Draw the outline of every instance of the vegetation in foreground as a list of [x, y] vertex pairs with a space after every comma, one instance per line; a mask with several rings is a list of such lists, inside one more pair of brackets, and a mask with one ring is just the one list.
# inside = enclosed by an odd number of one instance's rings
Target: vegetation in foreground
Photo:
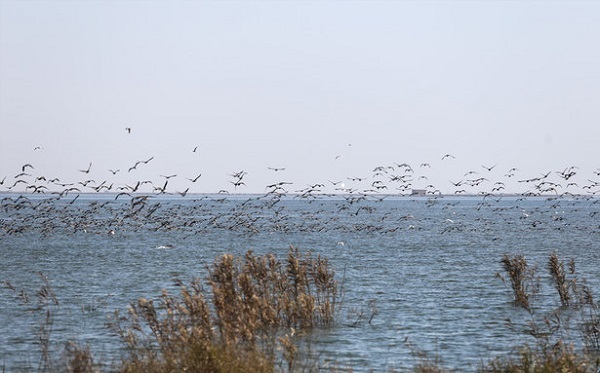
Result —
[[[249, 250], [242, 259], [226, 254], [217, 259], [210, 269], [206, 283], [197, 278], [187, 285], [180, 284], [180, 294], [172, 295], [165, 290], [154, 300], [140, 299], [131, 304], [126, 315], [115, 312], [111, 327], [120, 336], [126, 351], [122, 361], [113, 363], [109, 371], [130, 372], [275, 372], [318, 371], [323, 369], [301, 344], [299, 336], [313, 328], [328, 327], [334, 323], [340, 309], [340, 287], [326, 258], [301, 253], [292, 247], [283, 263], [273, 255], [256, 256]], [[524, 333], [533, 337], [533, 343], [515, 347], [515, 353], [490, 360], [477, 369], [482, 372], [598, 372], [600, 368], [600, 309], [585, 281], [578, 278], [573, 259], [568, 263], [568, 269], [556, 253], [552, 253], [546, 265], [560, 301], [560, 307], [549, 311], [536, 307], [536, 298], [541, 286], [537, 267], [530, 266], [523, 255], [506, 255], [500, 260], [504, 273], [497, 275], [512, 288], [515, 307], [526, 311], [527, 317], [506, 321], [516, 333]], [[18, 300], [41, 319], [37, 334], [41, 355], [37, 371], [96, 372], [108, 365], [96, 363], [89, 346], [69, 342], [58, 356], [50, 347], [53, 318], [59, 304], [45, 276], [40, 273], [42, 284], [34, 297], [4, 281]], [[415, 350], [419, 362], [412, 368], [416, 372], [447, 372], [441, 362]], [[377, 311], [372, 309], [370, 321]], [[345, 371], [341, 369], [326, 369], [330, 371]]]

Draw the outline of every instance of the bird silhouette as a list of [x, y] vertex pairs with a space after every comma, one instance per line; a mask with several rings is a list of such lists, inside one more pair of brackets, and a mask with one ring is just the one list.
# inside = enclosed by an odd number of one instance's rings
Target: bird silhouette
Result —
[[199, 175], [192, 179], [189, 178], [187, 179], [194, 183], [203, 175], [201, 174], [199, 174]]
[[453, 159], [456, 157], [450, 154], [446, 154], [440, 159], [443, 160], [447, 158], [453, 158]]
[[85, 170], [80, 169], [79, 171], [87, 174], [89, 173], [92, 165], [92, 162], [90, 162], [88, 168]]

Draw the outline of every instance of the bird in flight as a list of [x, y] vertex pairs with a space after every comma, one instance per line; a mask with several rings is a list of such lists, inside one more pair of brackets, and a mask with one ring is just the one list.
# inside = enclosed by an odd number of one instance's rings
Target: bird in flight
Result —
[[92, 162], [90, 162], [88, 168], [86, 170], [82, 170], [80, 169], [79, 171], [87, 174], [89, 173], [91, 168]]
[[201, 174], [199, 174], [199, 175], [192, 179], [189, 178], [187, 179], [194, 183], [203, 175]]
[[126, 127], [125, 129], [129, 135], [130, 133], [131, 135], [131, 127]]
[[440, 159], [443, 160], [447, 158], [454, 158], [456, 157], [450, 154], [446, 154]]
[[494, 165], [490, 167], [483, 165], [482, 166], [483, 168], [489, 171], [491, 171], [494, 167], [495, 169], [496, 165]]
[[285, 168], [283, 167], [278, 167], [280, 168], [274, 167], [267, 167], [267, 168], [276, 172], [285, 170]]

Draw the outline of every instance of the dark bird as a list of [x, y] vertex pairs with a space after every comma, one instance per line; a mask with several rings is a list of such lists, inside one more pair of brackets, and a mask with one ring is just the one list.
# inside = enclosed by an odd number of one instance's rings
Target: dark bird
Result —
[[35, 168], [30, 164], [26, 164], [22, 166], [22, 172], [25, 172], [25, 169], [28, 167], [32, 168], [31, 169]]
[[192, 151], [194, 153], [196, 153], [198, 149], [197, 145]]
[[125, 192], [121, 192], [117, 194], [115, 198], [116, 201], [120, 196], [129, 196], [131, 199], [131, 197], [130, 193]]
[[274, 167], [267, 167], [267, 168], [276, 172], [285, 170], [285, 168], [281, 167], [280, 168]]
[[80, 169], [79, 171], [87, 174], [89, 173], [91, 168], [92, 162], [90, 162], [88, 168], [86, 170], [82, 170]]
[[177, 174], [174, 174], [170, 175], [161, 175], [159, 176], [163, 177], [168, 180], [169, 179], [177, 176]]
[[243, 185], [246, 186], [246, 184], [244, 182], [240, 181], [235, 181], [237, 182], [230, 181], [234, 186], [236, 188], [239, 186]]
[[447, 158], [456, 158], [452, 155], [450, 154], [446, 154], [440, 159], [443, 160]]
[[129, 135], [130, 133], [131, 135], [131, 127], [126, 127], [125, 129]]
[[199, 175], [192, 179], [189, 178], [187, 179], [194, 183], [203, 175], [201, 174], [199, 174]]
[[114, 175], [120, 171], [120, 169], [115, 170], [109, 169], [110, 172]]
[[496, 167], [496, 165], [489, 167], [488, 167], [484, 165], [481, 166], [488, 171], [492, 171], [492, 169]]
[[241, 179], [248, 173], [244, 171], [242, 170], [238, 172], [236, 172], [230, 175], [232, 176], [241, 180]]
[[284, 185], [290, 185], [294, 183], [290, 182], [281, 181], [281, 182], [276, 183], [269, 185], [267, 185], [265, 189], [271, 188], [275, 188], [280, 187]]

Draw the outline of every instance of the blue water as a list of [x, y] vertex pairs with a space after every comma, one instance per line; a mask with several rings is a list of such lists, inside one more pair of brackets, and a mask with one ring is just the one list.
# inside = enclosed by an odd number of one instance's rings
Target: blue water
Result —
[[[513, 306], [511, 288], [497, 276], [503, 254], [525, 254], [529, 263], [538, 266], [543, 285], [535, 304], [546, 310], [560, 305], [544, 268], [549, 254], [555, 250], [564, 260], [575, 259], [579, 275], [598, 293], [600, 286], [600, 200], [592, 198], [502, 197], [455, 197], [433, 198], [350, 196], [300, 198], [270, 194], [262, 196], [153, 196], [134, 206], [130, 197], [117, 198], [112, 194], [71, 195], [58, 199], [29, 195], [19, 200], [15, 194], [2, 196], [0, 215], [0, 279], [33, 294], [39, 286], [38, 270], [47, 275], [60, 303], [55, 314], [51, 347], [58, 352], [69, 339], [89, 343], [97, 361], [110, 362], [118, 358], [122, 345], [106, 324], [114, 309], [124, 313], [128, 304], [140, 297], [157, 297], [163, 287], [176, 294], [175, 281], [206, 276], [206, 268], [222, 253], [244, 254], [250, 248], [257, 254], [274, 253], [283, 259], [291, 245], [328, 257], [344, 290], [342, 307], [335, 327], [316, 330], [306, 337], [322, 365], [363, 371], [392, 369], [405, 370], [416, 364], [415, 350], [425, 350], [432, 359], [439, 358], [444, 366], [465, 371], [475, 370], [482, 361], [511, 352], [517, 343], [531, 340], [507, 327], [505, 318], [527, 319], [525, 312]], [[33, 329], [41, 319], [14, 300], [14, 294], [4, 287], [0, 292], [0, 360], [7, 371], [27, 370], [40, 362]], [[369, 316], [372, 304], [378, 309], [370, 324], [364, 319], [354, 325], [360, 311]]]

